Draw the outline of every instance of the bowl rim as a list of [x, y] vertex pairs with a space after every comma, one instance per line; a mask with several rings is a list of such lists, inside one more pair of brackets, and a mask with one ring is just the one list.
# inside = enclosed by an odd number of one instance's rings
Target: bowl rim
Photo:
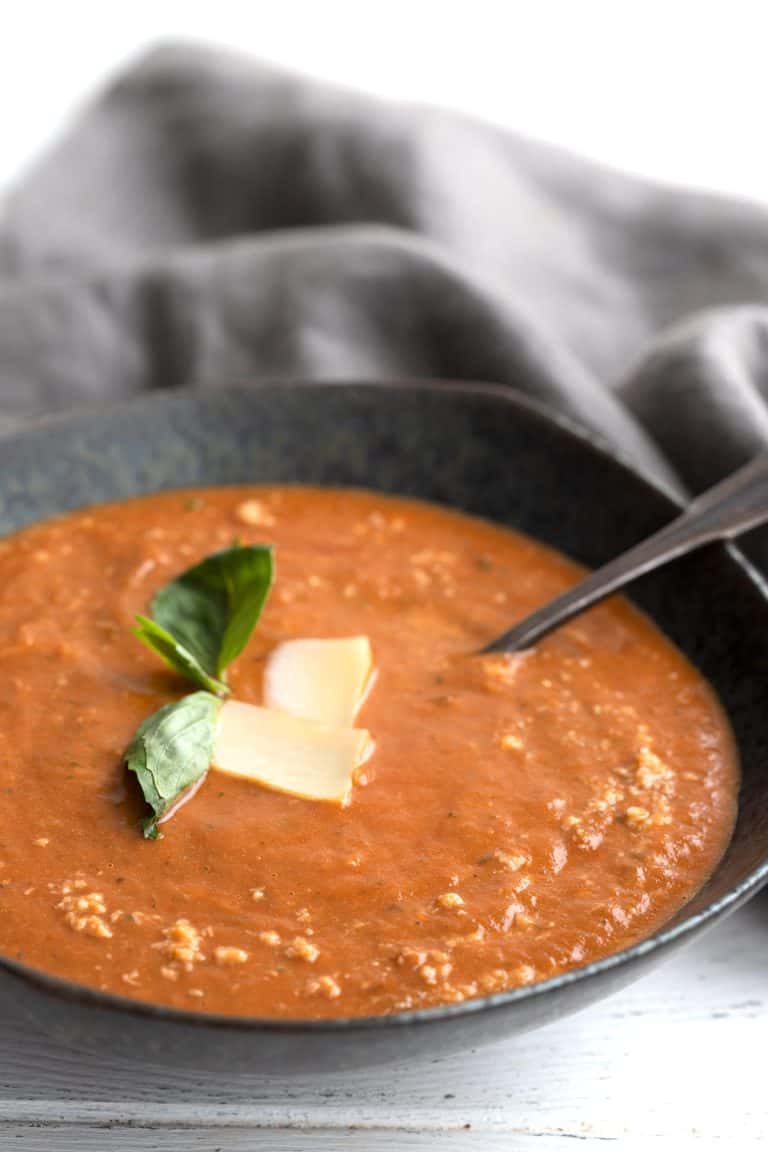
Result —
[[[546, 995], [624, 967], [644, 957], [687, 939], [724, 914], [733, 911], [768, 883], [768, 857], [735, 886], [695, 914], [655, 932], [627, 948], [539, 982], [454, 1003], [387, 1014], [312, 1019], [250, 1016], [206, 1012], [129, 998], [60, 977], [0, 953], [0, 970], [61, 1000], [141, 1018], [217, 1031], [294, 1034], [343, 1033], [420, 1026], [509, 1006]], [[33, 440], [52, 431], [113, 418], [123, 412], [172, 406], [202, 399], [247, 397], [264, 390], [313, 390], [450, 393], [484, 397], [507, 405], [544, 424], [556, 428], [563, 437], [622, 471], [670, 504], [671, 513], [683, 506], [679, 496], [669, 485], [640, 471], [636, 461], [608, 442], [600, 433], [567, 414], [552, 410], [546, 403], [516, 389], [491, 383], [420, 378], [312, 380], [298, 378], [235, 384], [212, 392], [196, 388], [178, 392], [165, 389], [106, 405], [86, 405], [74, 411], [38, 416], [0, 437], [3, 444]], [[768, 606], [768, 582], [735, 544], [722, 545], [730, 558]]]

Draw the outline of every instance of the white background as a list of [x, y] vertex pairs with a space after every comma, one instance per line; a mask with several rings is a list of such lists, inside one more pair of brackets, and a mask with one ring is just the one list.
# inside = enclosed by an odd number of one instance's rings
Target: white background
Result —
[[764, 0], [619, 0], [390, 0], [386, 4], [360, 0], [216, 0], [212, 3], [134, 0], [127, 4], [87, 3], [82, 0], [11, 0], [0, 7], [0, 187], [14, 179], [87, 93], [124, 60], [159, 38], [190, 37], [238, 47], [257, 56], [398, 98], [412, 98], [455, 106], [650, 177], [768, 200], [768, 155], [766, 125], [768, 86], [768, 3]]

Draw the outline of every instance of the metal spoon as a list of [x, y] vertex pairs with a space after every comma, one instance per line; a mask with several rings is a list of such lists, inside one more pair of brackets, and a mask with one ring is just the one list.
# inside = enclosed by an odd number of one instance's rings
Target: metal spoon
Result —
[[730, 539], [768, 520], [768, 455], [761, 455], [728, 478], [696, 498], [685, 511], [667, 526], [620, 556], [592, 573], [570, 589], [531, 614], [483, 648], [483, 653], [516, 651], [527, 648], [554, 629], [643, 575], [705, 544], [718, 540]]

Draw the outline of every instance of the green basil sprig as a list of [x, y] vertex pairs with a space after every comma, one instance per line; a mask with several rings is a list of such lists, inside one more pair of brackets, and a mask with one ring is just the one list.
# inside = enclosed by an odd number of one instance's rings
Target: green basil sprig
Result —
[[208, 557], [160, 589], [151, 601], [151, 619], [138, 615], [136, 635], [176, 670], [202, 688], [219, 696], [228, 694], [225, 669], [244, 649], [261, 614], [274, 578], [273, 553], [271, 547], [263, 545], [242, 546], [236, 545]]
[[152, 839], [159, 837], [158, 824], [185, 792], [206, 775], [212, 759], [219, 708], [228, 691], [225, 668], [243, 651], [261, 614], [274, 578], [273, 549], [265, 545], [235, 546], [208, 557], [160, 589], [151, 600], [151, 617], [137, 616], [136, 636], [174, 669], [202, 689], [159, 709], [141, 724], [125, 754], [126, 767], [136, 775], [146, 801], [153, 813], [143, 824], [145, 837]]
[[136, 774], [146, 802], [154, 811], [143, 823], [144, 836], [152, 840], [159, 836], [158, 822], [183, 793], [205, 775], [212, 760], [217, 718], [221, 700], [209, 692], [200, 691], [191, 694], [176, 702], [167, 704], [149, 717], [141, 724], [125, 754], [126, 767]]
[[226, 696], [228, 689], [226, 683], [207, 673], [196, 658], [168, 631], [153, 620], [139, 614], [136, 618], [137, 624], [134, 634], [161, 657], [170, 667], [203, 689], [217, 696]]

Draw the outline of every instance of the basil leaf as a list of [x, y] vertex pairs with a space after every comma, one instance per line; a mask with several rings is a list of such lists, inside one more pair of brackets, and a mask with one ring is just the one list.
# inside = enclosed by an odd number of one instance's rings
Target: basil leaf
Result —
[[200, 687], [219, 696], [226, 695], [228, 691], [226, 684], [207, 674], [196, 659], [183, 645], [179, 644], [169, 632], [154, 621], [144, 616], [136, 616], [138, 627], [133, 632], [139, 639], [158, 654], [173, 669], [194, 682]]
[[163, 706], [141, 724], [125, 754], [125, 762], [128, 769], [136, 774], [145, 799], [154, 814], [143, 822], [144, 836], [151, 839], [159, 837], [158, 821], [176, 799], [208, 771], [212, 758], [220, 700], [209, 692], [196, 692], [176, 702]]
[[[221, 694], [224, 670], [244, 649], [260, 616], [273, 580], [272, 548], [262, 545], [236, 546], [210, 556], [159, 590], [151, 602], [153, 622], [172, 638], [187, 665], [185, 674], [189, 676], [190, 658], [203, 674], [220, 682], [218, 690]], [[161, 639], [160, 635], [143, 629], [141, 638], [155, 648]], [[198, 670], [192, 678], [201, 682]]]

